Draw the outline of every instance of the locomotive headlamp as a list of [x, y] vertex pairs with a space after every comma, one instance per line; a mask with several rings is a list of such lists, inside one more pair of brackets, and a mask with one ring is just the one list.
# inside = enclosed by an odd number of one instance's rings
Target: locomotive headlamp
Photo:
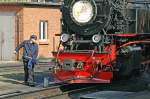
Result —
[[92, 40], [95, 44], [96, 43], [100, 42], [101, 38], [101, 36], [97, 34], [95, 34], [94, 36], [93, 34]]
[[75, 21], [79, 23], [86, 23], [90, 21], [93, 17], [94, 13], [92, 5], [89, 1], [83, 0], [85, 1], [82, 0], [81, 1], [77, 1], [76, 4], [75, 2], [72, 8], [72, 15]]
[[69, 39], [69, 35], [67, 34], [62, 34], [60, 38], [61, 41], [63, 42], [67, 42]]

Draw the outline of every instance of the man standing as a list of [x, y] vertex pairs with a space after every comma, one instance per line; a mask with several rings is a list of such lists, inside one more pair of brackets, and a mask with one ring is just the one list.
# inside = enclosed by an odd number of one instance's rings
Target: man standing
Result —
[[17, 46], [14, 52], [15, 54], [18, 53], [21, 48], [23, 48], [23, 55], [22, 57], [24, 65], [24, 82], [25, 84], [30, 86], [34, 86], [34, 66], [37, 62], [38, 50], [38, 44], [36, 43], [37, 37], [36, 35], [31, 35], [29, 40], [27, 40], [23, 41], [18, 47]]

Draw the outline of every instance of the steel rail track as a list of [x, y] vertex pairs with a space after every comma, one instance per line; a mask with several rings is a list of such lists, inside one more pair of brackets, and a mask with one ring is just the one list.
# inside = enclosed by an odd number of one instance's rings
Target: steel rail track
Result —
[[[71, 90], [64, 92], [63, 92], [60, 94], [55, 95], [42, 98], [39, 99], [55, 99], [53, 98], [57, 99], [61, 99], [62, 97], [66, 97], [64, 98], [67, 99], [69, 98], [70, 99], [68, 95], [70, 93], [80, 92], [85, 91], [89, 91], [97, 87], [99, 85], [94, 85], [92, 86], [83, 88]], [[68, 97], [67, 98], [67, 96], [68, 96]]]
[[45, 97], [57, 95], [62, 93], [60, 89], [61, 86], [64, 86], [62, 85], [53, 85], [55, 86], [44, 88], [39, 88], [39, 89], [26, 92], [20, 91], [16, 91], [11, 93], [11, 92], [3, 94], [0, 95], [0, 99], [39, 99]]
[[[22, 65], [9, 65], [7, 66], [0, 66], [0, 70], [1, 74], [0, 75], [4, 74], [2, 73], [4, 72], [8, 73], [9, 72], [17, 71], [20, 70], [18, 71], [23, 70], [24, 66]], [[35, 69], [40, 70], [39, 68], [46, 68], [50, 67], [50, 64], [37, 64], [35, 67]]]
[[[6, 69], [4, 68], [19, 68], [17, 67], [23, 68], [23, 64], [18, 64], [20, 65], [16, 64], [18, 65], [12, 64], [14, 65], [9, 65], [5, 66], [4, 64], [4, 66], [0, 66], [0, 70], [2, 68]], [[52, 65], [49, 63], [40, 63], [36, 65], [39, 66], [48, 67]]]
[[0, 95], [0, 99], [60, 99], [58, 98], [65, 99], [70, 99], [68, 95], [69, 93], [74, 92], [84, 91], [85, 89], [85, 91], [96, 88], [98, 85], [89, 86], [84, 88], [80, 88], [67, 91], [62, 92], [64, 91], [61, 90], [61, 86], [62, 87], [65, 85], [71, 85], [69, 84], [63, 84], [61, 85], [56, 85], [51, 87], [39, 89], [40, 90], [35, 90], [27, 92], [16, 91], [7, 93], [6, 94], [2, 94]]

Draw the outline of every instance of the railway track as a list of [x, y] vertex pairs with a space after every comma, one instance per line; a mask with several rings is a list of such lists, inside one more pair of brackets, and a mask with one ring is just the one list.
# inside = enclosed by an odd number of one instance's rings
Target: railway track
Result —
[[[146, 87], [144, 85], [143, 88], [141, 88], [135, 89], [138, 87], [136, 86], [141, 86], [141, 84], [137, 85], [133, 84], [135, 85], [128, 85], [128, 84], [122, 85], [118, 85], [118, 83], [116, 84], [114, 84], [110, 86], [111, 85], [106, 85], [105, 87], [100, 85], [94, 85], [86, 87], [79, 88], [75, 89], [67, 90], [62, 90], [62, 86], [63, 88], [64, 84], [63, 85], [59, 85], [53, 86], [46, 88], [39, 88], [39, 89], [26, 92], [18, 90], [17, 91], [9, 92], [4, 94], [0, 94], [0, 99], [71, 99], [69, 95], [71, 93], [79, 93], [83, 91], [89, 91], [93, 90], [96, 91], [99, 86], [100, 90], [105, 89], [107, 89], [112, 88], [113, 90], [114, 86], [115, 86], [117, 90], [128, 89], [124, 86], [127, 85], [129, 86], [126, 86], [128, 87], [130, 86], [130, 90], [131, 89], [138, 90], [142, 90]], [[5, 67], [0, 68], [1, 70], [2, 68], [7, 70], [7, 69], [11, 71], [14, 70], [19, 67], [19, 68], [23, 66], [18, 67], [20, 66], [15, 66], [14, 69]], [[147, 61], [143, 63], [143, 64], [147, 64]], [[132, 86], [134, 87], [132, 88], [131, 86]], [[120, 84], [122, 84], [121, 82]], [[113, 88], [112, 87], [113, 85]], [[118, 87], [119, 86], [121, 87]]]
[[62, 93], [58, 86], [54, 86], [56, 87], [44, 88], [38, 90], [28, 91], [29, 92], [16, 91], [3, 94], [0, 95], [0, 99], [42, 99], [46, 97], [54, 96]]
[[[75, 89], [64, 91], [61, 89], [64, 85], [63, 83], [63, 85], [59, 85], [51, 87], [46, 88], [42, 88], [38, 90], [35, 90], [27, 92], [16, 91], [3, 94], [0, 94], [0, 99], [70, 99], [70, 97], [68, 95], [69, 93], [85, 91], [88, 91], [97, 87], [98, 85], [89, 86]], [[66, 84], [65, 85], [66, 87]]]
[[[0, 99], [77, 99], [76, 96], [82, 94], [90, 93], [98, 91], [107, 90], [115, 90], [130, 91], [134, 92], [138, 91], [145, 90], [146, 86], [140, 83], [137, 83], [137, 81], [118, 81], [111, 84], [98, 84], [94, 85], [90, 84], [91, 85], [82, 84], [81, 86], [77, 86], [77, 87], [73, 85], [68, 84], [49, 84], [49, 87], [45, 88], [43, 88], [41, 87], [35, 90], [32, 90], [24, 92], [22, 88], [22, 90], [18, 90], [2, 94], [0, 94]], [[74, 95], [73, 97], [75, 96], [75, 98], [72, 98], [70, 95], [70, 94]], [[69, 88], [72, 87], [73, 86], [73, 88]]]
[[[51, 85], [51, 87], [44, 88], [40, 88], [37, 90], [27, 91], [29, 92], [16, 91], [3, 94], [0, 94], [0, 99], [71, 99], [76, 99], [76, 95], [91, 93], [93, 92], [105, 90], [115, 90], [130, 91], [134, 92], [134, 91], [136, 92], [137, 90], [137, 92], [141, 90], [143, 90], [146, 88], [141, 88], [135, 89], [140, 85], [142, 84], [140, 84], [136, 85], [132, 83], [129, 84], [128, 82], [117, 82], [117, 83], [100, 85], [99, 84], [95, 85], [90, 85], [82, 86], [82, 85], [79, 87], [70, 89], [70, 86], [75, 86], [73, 85], [68, 84], [56, 85]], [[73, 96], [69, 96], [74, 94], [75, 94], [75, 97]], [[67, 91], [66, 89], [67, 87]], [[75, 98], [73, 98], [72, 97], [73, 97]]]
[[[14, 65], [16, 64], [12, 64], [8, 65], [10, 64], [4, 64], [6, 65], [0, 66], [0, 75], [8, 74], [20, 72], [23, 73], [24, 68], [23, 70], [24, 67], [23, 64], [21, 64], [17, 65], [19, 64]], [[48, 70], [50, 66], [48, 63], [39, 63], [39, 64], [35, 66], [35, 71], [48, 71]]]

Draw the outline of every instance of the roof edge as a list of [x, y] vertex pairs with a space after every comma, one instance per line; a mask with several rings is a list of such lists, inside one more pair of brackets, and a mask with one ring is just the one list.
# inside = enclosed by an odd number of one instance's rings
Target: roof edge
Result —
[[31, 5], [36, 6], [47, 6], [45, 7], [50, 6], [60, 6], [61, 5], [61, 1], [60, 3], [49, 2], [47, 3], [41, 2], [0, 2], [0, 5], [13, 5], [26, 6], [33, 6]]

